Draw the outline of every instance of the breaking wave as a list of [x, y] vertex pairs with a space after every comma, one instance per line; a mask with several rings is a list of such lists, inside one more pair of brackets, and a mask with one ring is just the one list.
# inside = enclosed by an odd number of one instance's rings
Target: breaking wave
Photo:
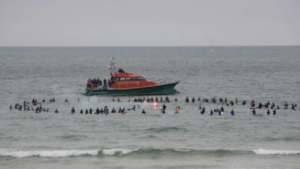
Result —
[[172, 156], [195, 156], [199, 155], [206, 156], [224, 156], [245, 155], [249, 154], [256, 155], [254, 154], [261, 155], [300, 155], [300, 150], [266, 150], [262, 149], [254, 150], [226, 150], [222, 149], [214, 150], [201, 150], [167, 149], [161, 149], [149, 148], [147, 149], [113, 149], [91, 150], [27, 150], [5, 149], [0, 149], [0, 157], [15, 157], [19, 158], [30, 157], [50, 157], [54, 158], [61, 157], [87, 156], [100, 156], [98, 157], [107, 156], [137, 156], [142, 157], [153, 156], [165, 156], [163, 155]]

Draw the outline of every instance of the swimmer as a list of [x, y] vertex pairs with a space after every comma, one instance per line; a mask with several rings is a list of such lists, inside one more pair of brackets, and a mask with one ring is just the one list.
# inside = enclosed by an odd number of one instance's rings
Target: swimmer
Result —
[[71, 112], [73, 115], [75, 112], [75, 111], [74, 107], [72, 107]]
[[187, 97], [186, 96], [185, 102], [189, 102], [189, 98]]
[[232, 108], [231, 115], [234, 116], [235, 114], [235, 113]]
[[178, 114], [179, 112], [179, 107], [176, 107], [175, 109], [175, 113]]

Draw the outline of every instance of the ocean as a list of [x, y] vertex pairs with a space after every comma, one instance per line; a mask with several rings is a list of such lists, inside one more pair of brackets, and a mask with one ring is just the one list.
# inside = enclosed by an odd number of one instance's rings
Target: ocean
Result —
[[[209, 169], [221, 168], [228, 169], [265, 169], [300, 168], [300, 56], [300, 46], [269, 46], [265, 47], [0, 47], [0, 168], [66, 168], [88, 168], [124, 169], [130, 168], [149, 169], [157, 168], [172, 169], [202, 168]], [[159, 108], [155, 108], [152, 103], [132, 101], [136, 98], [164, 98], [168, 95], [148, 96], [83, 96], [88, 78], [110, 78], [106, 69], [112, 57], [115, 57], [115, 64], [128, 72], [139, 74], [150, 80], [181, 81], [175, 88], [179, 93], [169, 96], [170, 102], [159, 102], [158, 106], [167, 105], [166, 114], [162, 114]], [[21, 111], [16, 109], [10, 110], [9, 106], [26, 101], [31, 102], [34, 97], [45, 108], [49, 108], [49, 112]], [[252, 115], [249, 102], [254, 99], [256, 104], [269, 102], [279, 106], [276, 115], [266, 115], [267, 109], [256, 109], [256, 115]], [[127, 114], [80, 114], [79, 110], [102, 108], [116, 109], [123, 108], [127, 110]], [[228, 101], [238, 99], [239, 103], [232, 106], [222, 105], [218, 103], [207, 103], [197, 100], [200, 96], [201, 100], [205, 98], [226, 98]], [[225, 109], [223, 115], [210, 115], [209, 111], [222, 107]], [[185, 103], [185, 97], [196, 98], [195, 102]], [[207, 110], [204, 114], [200, 114], [199, 104]], [[174, 114], [176, 106], [180, 106], [179, 114]], [[296, 110], [291, 110], [291, 104], [297, 104]], [[283, 109], [286, 101], [289, 105], [288, 109]], [[72, 106], [77, 111], [71, 115]], [[244, 99], [248, 103], [245, 105], [240, 104]], [[230, 115], [231, 110], [236, 111], [234, 116]], [[50, 102], [50, 98], [55, 98], [56, 102]], [[137, 110], [130, 110], [135, 105]], [[54, 113], [56, 108], [60, 113]], [[141, 113], [144, 108], [146, 114]]]

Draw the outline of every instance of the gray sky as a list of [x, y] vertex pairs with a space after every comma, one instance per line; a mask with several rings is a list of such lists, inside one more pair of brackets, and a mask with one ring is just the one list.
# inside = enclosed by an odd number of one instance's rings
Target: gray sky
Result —
[[240, 46], [249, 45], [253, 46], [266, 45], [300, 45], [300, 0], [0, 0], [0, 46], [213, 46]]

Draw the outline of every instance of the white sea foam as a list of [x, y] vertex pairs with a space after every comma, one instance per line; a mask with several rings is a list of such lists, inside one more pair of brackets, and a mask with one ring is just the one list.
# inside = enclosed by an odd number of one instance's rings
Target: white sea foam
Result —
[[28, 151], [22, 150], [4, 149], [0, 149], [0, 156], [5, 156], [16, 157], [20, 158], [25, 157], [37, 156], [42, 157], [66, 157], [73, 156], [88, 155], [92, 155], [94, 156], [98, 154], [98, 150], [40, 150]]
[[102, 152], [104, 155], [113, 155], [118, 154], [123, 155], [128, 154], [134, 151], [135, 151], [139, 149], [103, 149]]
[[259, 150], [254, 150], [253, 149], [254, 153], [264, 155], [287, 155], [300, 154], [300, 150], [272, 150], [258, 149]]

